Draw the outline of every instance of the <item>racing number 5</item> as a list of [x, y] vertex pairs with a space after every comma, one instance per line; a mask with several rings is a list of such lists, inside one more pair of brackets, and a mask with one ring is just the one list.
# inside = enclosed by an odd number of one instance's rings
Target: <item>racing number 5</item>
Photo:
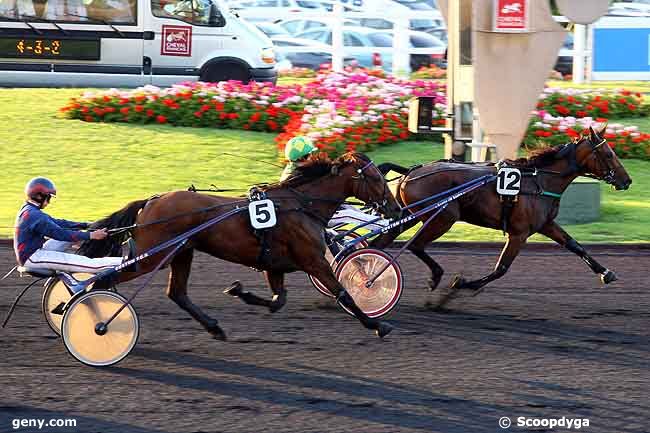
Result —
[[271, 214], [270, 213], [267, 209], [267, 203], [263, 202], [261, 203], [256, 203], [255, 206], [255, 217], [258, 223], [263, 224], [267, 223], [271, 218]]
[[255, 201], [249, 204], [250, 223], [256, 229], [263, 229], [275, 226], [277, 222], [274, 205], [272, 201], [268, 199]]

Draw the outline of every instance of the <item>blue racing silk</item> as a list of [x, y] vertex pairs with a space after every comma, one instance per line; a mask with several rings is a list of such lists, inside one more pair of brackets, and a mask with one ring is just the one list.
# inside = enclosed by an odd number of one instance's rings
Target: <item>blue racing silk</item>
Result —
[[90, 239], [90, 232], [77, 231], [88, 227], [88, 223], [80, 222], [75, 222], [62, 219], [55, 219], [45, 213], [37, 206], [27, 201], [20, 209], [16, 218], [14, 240], [14, 249], [17, 261], [20, 265], [24, 265], [28, 258], [36, 251], [42, 247], [45, 242], [45, 237], [61, 241], [75, 242]]

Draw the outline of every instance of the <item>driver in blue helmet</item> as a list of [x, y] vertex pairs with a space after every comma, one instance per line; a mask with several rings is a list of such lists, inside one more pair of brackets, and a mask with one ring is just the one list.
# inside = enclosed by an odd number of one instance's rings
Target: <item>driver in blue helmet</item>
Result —
[[81, 230], [88, 228], [88, 223], [71, 221], [53, 218], [43, 211], [49, 204], [52, 197], [56, 195], [56, 189], [52, 181], [43, 177], [30, 179], [25, 188], [26, 201], [20, 209], [16, 219], [14, 241], [14, 249], [17, 261], [22, 266], [28, 270], [57, 270], [71, 272], [97, 273], [101, 271], [122, 264], [123, 257], [90, 258], [64, 252], [74, 243], [90, 239], [95, 240], [101, 240], [107, 237], [107, 229], [102, 229], [91, 232]]

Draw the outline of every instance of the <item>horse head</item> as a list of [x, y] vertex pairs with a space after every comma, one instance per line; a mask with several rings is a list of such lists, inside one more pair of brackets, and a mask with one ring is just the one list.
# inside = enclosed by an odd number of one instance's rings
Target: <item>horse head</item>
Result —
[[339, 157], [333, 161], [332, 168], [332, 175], [341, 176], [345, 179], [345, 190], [348, 196], [353, 196], [366, 203], [375, 204], [382, 214], [389, 218], [398, 218], [401, 212], [401, 208], [390, 190], [384, 176], [373, 162], [366, 156], [360, 153], [349, 152]]
[[622, 164], [613, 150], [608, 144], [606, 139], [603, 136], [606, 129], [606, 125], [599, 131], [595, 131], [592, 127], [575, 142], [576, 149], [575, 154], [576, 161], [585, 173], [614, 186], [618, 190], [624, 190], [628, 189], [632, 181]]

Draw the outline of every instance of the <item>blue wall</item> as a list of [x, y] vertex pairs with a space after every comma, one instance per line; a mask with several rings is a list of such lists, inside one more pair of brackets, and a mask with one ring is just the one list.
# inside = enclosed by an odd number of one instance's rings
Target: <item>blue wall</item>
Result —
[[594, 29], [593, 64], [593, 72], [645, 72], [650, 71], [649, 47], [650, 32], [650, 28], [602, 28], [598, 29]]

